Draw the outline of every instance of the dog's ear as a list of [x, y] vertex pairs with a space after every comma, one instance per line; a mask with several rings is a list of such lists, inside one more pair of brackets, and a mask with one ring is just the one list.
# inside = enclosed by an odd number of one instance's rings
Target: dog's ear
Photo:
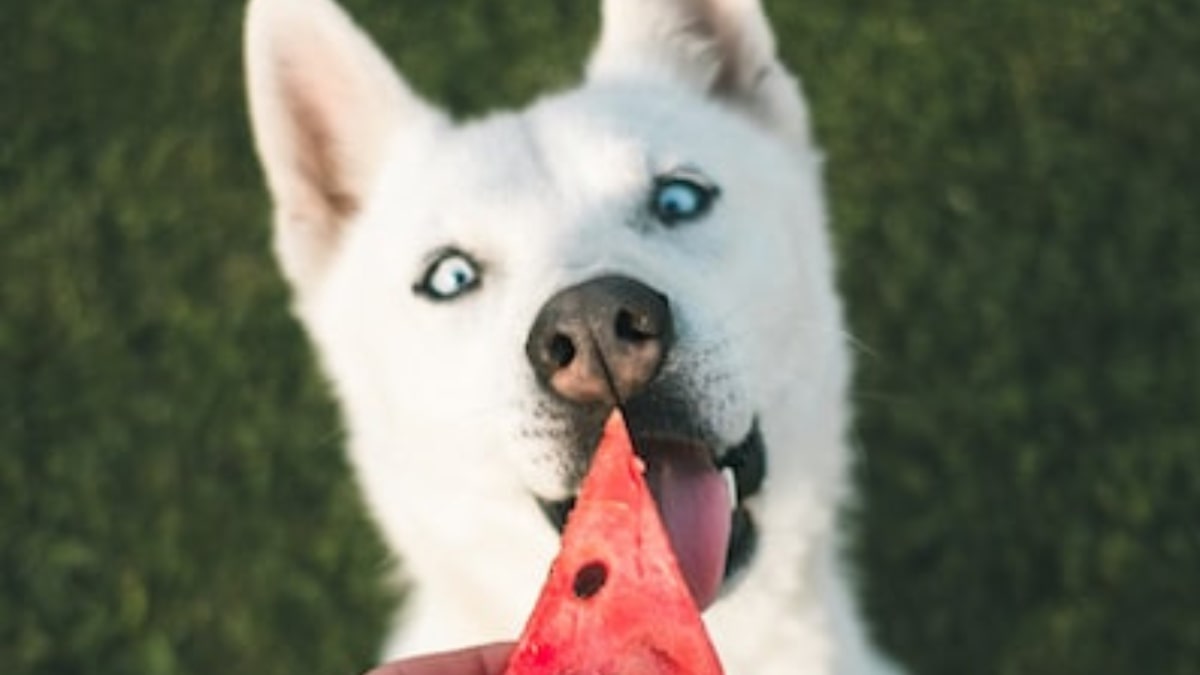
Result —
[[283, 270], [301, 297], [321, 280], [348, 224], [354, 219], [378, 174], [391, 140], [414, 127], [441, 123], [441, 114], [414, 95], [370, 40], [332, 0], [250, 0], [245, 28], [245, 56], [251, 119], [257, 148], [275, 204], [275, 245]]
[[588, 70], [590, 80], [653, 76], [674, 78], [743, 112], [773, 132], [803, 147], [808, 143], [808, 116], [796, 80], [776, 58], [774, 38], [759, 0], [602, 0], [602, 29], [600, 39], [592, 55]]

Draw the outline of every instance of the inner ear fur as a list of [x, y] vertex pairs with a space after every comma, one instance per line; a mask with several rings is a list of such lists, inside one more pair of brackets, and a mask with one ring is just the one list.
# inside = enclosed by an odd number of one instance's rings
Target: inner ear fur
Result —
[[440, 122], [441, 114], [418, 98], [398, 75], [383, 54], [338, 6], [329, 0], [252, 0], [248, 7], [245, 29], [245, 58], [251, 118], [257, 149], [275, 205], [275, 247], [285, 274], [302, 294], [320, 280], [342, 240], [344, 231], [360, 211], [381, 170], [393, 138], [410, 127]]

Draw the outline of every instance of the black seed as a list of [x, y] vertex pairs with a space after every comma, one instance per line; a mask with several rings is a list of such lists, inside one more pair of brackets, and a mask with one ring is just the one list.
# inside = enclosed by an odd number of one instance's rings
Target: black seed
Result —
[[606, 565], [599, 561], [594, 561], [584, 565], [575, 575], [573, 586], [573, 591], [576, 597], [582, 600], [589, 599], [598, 593], [606, 583], [608, 572]]

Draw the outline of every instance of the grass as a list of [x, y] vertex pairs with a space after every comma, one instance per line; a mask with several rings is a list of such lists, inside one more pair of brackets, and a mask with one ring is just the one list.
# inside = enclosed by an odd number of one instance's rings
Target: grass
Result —
[[[1200, 7], [1190, 0], [1047, 3], [1036, 0], [815, 1], [769, 3], [785, 58], [803, 75], [827, 159], [843, 286], [860, 352], [856, 393], [863, 507], [854, 516], [867, 603], [880, 639], [917, 673], [1190, 674], [1200, 660], [1200, 302]], [[0, 18], [0, 437], [0, 665], [10, 674], [350, 673], [368, 667], [397, 596], [383, 582], [394, 570], [363, 513], [342, 457], [338, 420], [300, 331], [286, 313], [287, 295], [269, 255], [267, 199], [250, 148], [242, 96], [239, 2], [76, 3], [47, 0], [7, 6]], [[420, 89], [465, 115], [520, 101], [577, 77], [595, 27], [595, 8], [573, 0], [521, 3], [347, 1]]]

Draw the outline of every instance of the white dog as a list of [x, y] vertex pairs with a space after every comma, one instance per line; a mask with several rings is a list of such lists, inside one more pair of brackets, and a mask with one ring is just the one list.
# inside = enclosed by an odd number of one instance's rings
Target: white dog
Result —
[[557, 549], [557, 534], [607, 413], [618, 400], [624, 406], [688, 583], [731, 675], [806, 675], [892, 671], [868, 644], [839, 559], [836, 513], [847, 496], [846, 391], [848, 362], [822, 201], [819, 155], [810, 142], [806, 111], [795, 80], [776, 59], [771, 32], [757, 0], [603, 0], [603, 30], [580, 88], [543, 98], [526, 109], [459, 124], [415, 95], [361, 31], [329, 0], [251, 0], [247, 24], [248, 77], [253, 126], [275, 206], [277, 255], [294, 290], [297, 313], [314, 340], [344, 408], [353, 465], [384, 536], [401, 555], [414, 587], [387, 651], [394, 656], [517, 636]]

